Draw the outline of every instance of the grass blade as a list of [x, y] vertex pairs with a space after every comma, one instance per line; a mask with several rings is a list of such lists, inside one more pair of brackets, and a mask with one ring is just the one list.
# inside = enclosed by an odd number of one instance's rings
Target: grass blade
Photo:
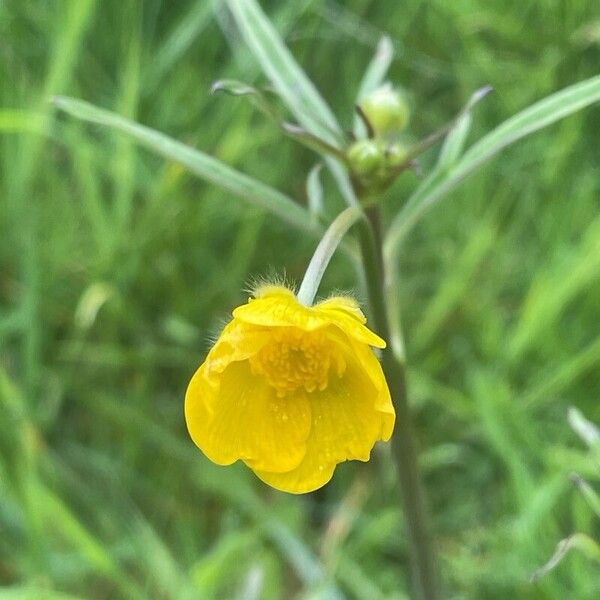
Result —
[[128, 135], [147, 148], [168, 159], [183, 165], [197, 176], [218, 186], [253, 204], [271, 212], [298, 229], [316, 234], [320, 231], [315, 228], [308, 212], [282, 193], [228, 166], [217, 159], [154, 130], [86, 102], [72, 98], [59, 96], [53, 98], [54, 105], [68, 114], [81, 120], [105, 126]]

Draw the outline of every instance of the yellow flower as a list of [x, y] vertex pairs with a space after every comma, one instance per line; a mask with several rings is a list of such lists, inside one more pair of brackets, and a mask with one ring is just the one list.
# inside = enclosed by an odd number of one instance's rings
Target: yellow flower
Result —
[[292, 292], [284, 287], [269, 285], [258, 289], [253, 298], [233, 311], [233, 320], [227, 325], [190, 382], [185, 396], [185, 414], [188, 430], [194, 442], [211, 461], [226, 466], [240, 459], [263, 481], [280, 490], [293, 493], [309, 492], [322, 486], [330, 480], [337, 464], [347, 460], [367, 461], [376, 440], [389, 440], [394, 426], [395, 414], [381, 367], [371, 347], [385, 348], [385, 342], [365, 326], [366, 320], [354, 299], [334, 297], [311, 307], [301, 305]]

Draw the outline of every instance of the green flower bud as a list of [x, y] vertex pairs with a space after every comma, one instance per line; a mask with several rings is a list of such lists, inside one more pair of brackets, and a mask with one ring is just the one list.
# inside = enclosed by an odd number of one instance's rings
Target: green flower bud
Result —
[[359, 140], [351, 145], [347, 152], [347, 158], [352, 171], [359, 176], [363, 177], [371, 175], [381, 168], [384, 162], [383, 149], [380, 144], [372, 140]]
[[360, 103], [360, 107], [363, 113], [366, 117], [377, 135], [385, 135], [399, 132], [407, 125], [409, 118], [409, 109], [403, 95], [398, 91], [394, 90], [390, 84], [386, 83], [364, 98]]
[[403, 144], [395, 143], [386, 148], [385, 157], [385, 162], [386, 166], [390, 169], [394, 169], [400, 166], [407, 160], [408, 156], [408, 150]]

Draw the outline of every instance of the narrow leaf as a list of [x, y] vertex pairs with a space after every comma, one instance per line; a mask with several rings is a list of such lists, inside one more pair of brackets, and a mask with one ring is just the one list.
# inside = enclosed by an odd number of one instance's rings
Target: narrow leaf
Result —
[[481, 165], [506, 147], [524, 137], [588, 106], [600, 101], [600, 76], [596, 76], [573, 85], [538, 102], [510, 118], [472, 146], [453, 167], [444, 172], [434, 171], [430, 177], [425, 180], [394, 219], [387, 234], [385, 244], [385, 253], [388, 261], [395, 262], [394, 251], [404, 237], [428, 209]]
[[592, 457], [596, 464], [600, 465], [600, 429], [590, 421], [585, 418], [580, 411], [573, 407], [568, 409], [568, 421], [571, 427], [587, 445], [590, 451]]
[[246, 175], [239, 172], [220, 161], [202, 152], [149, 128], [83, 101], [66, 97], [54, 97], [53, 102], [57, 108], [81, 120], [105, 126], [128, 135], [147, 148], [168, 159], [183, 165], [193, 173], [203, 179], [221, 187], [248, 202], [271, 212], [296, 228], [318, 235], [320, 230], [315, 228], [308, 212], [282, 193]]
[[215, 82], [211, 87], [211, 93], [224, 92], [236, 96], [247, 96], [255, 108], [256, 108], [270, 119], [279, 125], [281, 122], [281, 117], [275, 107], [270, 103], [262, 92], [256, 88], [243, 82], [228, 79]]
[[574, 407], [570, 407], [568, 411], [568, 421], [571, 427], [590, 448], [596, 448], [600, 447], [600, 431], [591, 421], [587, 420], [579, 410]]
[[590, 559], [600, 563], [600, 546], [590, 537], [582, 533], [577, 533], [559, 542], [553, 555], [547, 563], [538, 569], [531, 575], [530, 580], [534, 582], [551, 571], [556, 568], [569, 552], [570, 550], [575, 549], [579, 551]]
[[443, 170], [452, 166], [458, 159], [463, 151], [467, 136], [470, 130], [472, 119], [470, 112], [465, 112], [458, 119], [455, 126], [447, 135], [443, 145], [436, 165], [436, 169]]
[[324, 155], [331, 155], [336, 157], [341, 161], [345, 160], [345, 156], [339, 149], [300, 126], [282, 120], [282, 117], [261, 91], [252, 86], [236, 80], [222, 80], [214, 83], [211, 87], [211, 93], [223, 91], [235, 96], [244, 96], [248, 97], [254, 106], [283, 130], [284, 134], [303, 145]]
[[571, 481], [575, 484], [582, 494], [588, 504], [598, 518], [600, 518], [600, 498], [588, 482], [584, 480], [581, 476], [576, 473], [572, 473], [570, 477]]
[[318, 220], [324, 215], [323, 201], [323, 187], [320, 179], [320, 175], [322, 168], [322, 164], [320, 162], [311, 169], [307, 178], [306, 188], [309, 210], [312, 217]]
[[357, 96], [357, 101], [361, 100], [367, 95], [376, 89], [383, 83], [393, 58], [394, 49], [391, 39], [387, 36], [383, 36], [378, 43], [376, 51], [362, 78]]
[[345, 156], [343, 152], [328, 143], [322, 139], [299, 126], [288, 122], [283, 122], [281, 126], [285, 134], [289, 137], [297, 141], [303, 145], [325, 156], [329, 155], [334, 156], [341, 162], [345, 162]]
[[492, 90], [491, 86], [484, 86], [475, 92], [471, 97], [461, 112], [442, 128], [426, 137], [410, 148], [405, 161], [396, 168], [396, 176], [406, 169], [412, 166], [416, 158], [425, 151], [445, 137], [447, 142], [442, 149], [440, 158], [441, 164], [436, 165], [436, 170], [446, 169], [450, 166], [452, 157], [458, 158], [460, 152], [464, 143], [464, 138], [468, 131], [462, 131], [464, 124], [461, 130], [455, 131], [462, 119], [470, 114], [474, 106]]
[[260, 7], [256, 0], [228, 0], [227, 4], [245, 41], [266, 74], [300, 123], [312, 133], [334, 145], [339, 145], [341, 138], [341, 131], [334, 115], [313, 84], [298, 64]]
[[[340, 149], [344, 148], [345, 142], [341, 129], [332, 111], [297, 62], [255, 0], [227, 0], [227, 4], [245, 41], [266, 75], [298, 121], [305, 129], [327, 143]], [[342, 164], [331, 156], [326, 156], [325, 161], [332, 174], [341, 193], [347, 204], [352, 205], [359, 204], [346, 171]]]

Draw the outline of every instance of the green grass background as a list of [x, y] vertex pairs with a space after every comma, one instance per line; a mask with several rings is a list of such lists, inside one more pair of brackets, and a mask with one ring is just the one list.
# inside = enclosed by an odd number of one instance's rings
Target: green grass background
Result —
[[[53, 2], [3, 0], [0, 9], [0, 598], [225, 598], [407, 598], [407, 545], [388, 447], [378, 448], [371, 462], [340, 465], [332, 483], [317, 493], [295, 498], [266, 488], [242, 467], [216, 468], [195, 449], [185, 431], [181, 407], [186, 383], [232, 308], [245, 300], [248, 281], [267, 275], [300, 279], [315, 243], [275, 220], [132, 145], [127, 138], [54, 115], [47, 99], [54, 94], [69, 94], [116, 111], [195, 146], [305, 202], [306, 176], [319, 157], [287, 140], [240, 98], [209, 95], [210, 83], [225, 76], [260, 83], [259, 71], [223, 6], [209, 1], [59, 0]], [[591, 421], [600, 422], [600, 216], [600, 108], [595, 106], [527, 139], [495, 159], [430, 212], [406, 241], [402, 255], [402, 298], [409, 365], [409, 385], [436, 535], [449, 597], [471, 599], [589, 599], [600, 597], [600, 566], [575, 551], [537, 584], [527, 577], [549, 558], [558, 540], [577, 530], [599, 538], [598, 520], [567, 477], [574, 469], [595, 485], [599, 472], [565, 419], [568, 405], [577, 406]], [[536, 99], [598, 72], [600, 64], [600, 13], [596, 1], [446, 0], [332, 0], [266, 1], [261, 3], [294, 54], [348, 127], [360, 78], [382, 33], [391, 35], [396, 52], [389, 79], [405, 87], [412, 105], [411, 135], [417, 140], [452, 118], [475, 89], [489, 83], [496, 91], [476, 108], [471, 141]], [[327, 273], [321, 292], [356, 289], [351, 269], [340, 256]], [[391, 215], [418, 182], [409, 173], [387, 193], [385, 209]], [[343, 206], [325, 176], [326, 204], [331, 216]], [[433, 151], [422, 159], [425, 172], [436, 155]]]

